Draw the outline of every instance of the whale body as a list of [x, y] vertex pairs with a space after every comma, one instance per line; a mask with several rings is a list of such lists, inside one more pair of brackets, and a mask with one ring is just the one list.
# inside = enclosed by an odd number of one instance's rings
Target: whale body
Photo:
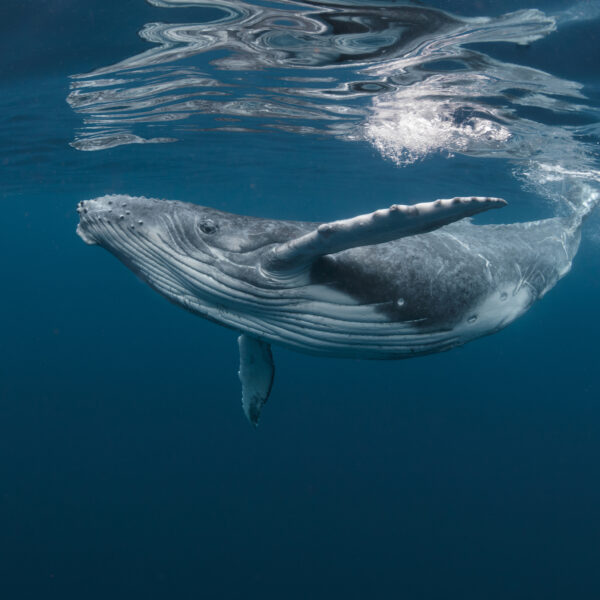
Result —
[[193, 313], [240, 332], [239, 342], [243, 408], [254, 425], [271, 390], [274, 372], [271, 343], [314, 355], [374, 359], [400, 359], [447, 350], [499, 330], [524, 313], [568, 272], [579, 245], [582, 214], [507, 225], [476, 225], [467, 217], [507, 204], [499, 198], [477, 197], [454, 198], [413, 205], [396, 205], [364, 215], [327, 224], [266, 219], [232, 214], [194, 204], [121, 195], [110, 195], [78, 203], [80, 222], [76, 231], [85, 242], [104, 247], [165, 298]]

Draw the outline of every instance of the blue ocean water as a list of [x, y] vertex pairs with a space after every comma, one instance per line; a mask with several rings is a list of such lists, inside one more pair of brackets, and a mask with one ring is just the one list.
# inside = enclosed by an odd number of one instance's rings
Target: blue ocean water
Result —
[[111, 192], [171, 198], [256, 216], [323, 221], [352, 216], [397, 202], [425, 201], [455, 195], [489, 194], [506, 198], [510, 206], [481, 221], [524, 221], [579, 210], [582, 191], [599, 188], [600, 6], [597, 2], [457, 0], [410, 3], [337, 0], [313, 2], [213, 0], [29, 1], [4, 0], [1, 73], [2, 331], [0, 382], [0, 596], [9, 600], [51, 598], [231, 598], [588, 599], [599, 597], [600, 519], [600, 384], [596, 381], [600, 258], [600, 216], [590, 215], [571, 272], [533, 308], [505, 330], [446, 353], [405, 361], [315, 359], [274, 346], [277, 379], [256, 431], [241, 411], [236, 334], [171, 306], [103, 250], [86, 246], [75, 234], [77, 201]]

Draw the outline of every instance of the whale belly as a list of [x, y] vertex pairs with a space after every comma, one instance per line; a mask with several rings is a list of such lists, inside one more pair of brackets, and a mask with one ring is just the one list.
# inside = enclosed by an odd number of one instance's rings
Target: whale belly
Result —
[[476, 226], [468, 224], [446, 227], [439, 231], [374, 246], [358, 248], [323, 257], [314, 263], [310, 275], [310, 282], [285, 304], [254, 315], [251, 325], [257, 335], [300, 351], [330, 356], [385, 359], [409, 357], [446, 350], [501, 329], [521, 315], [568, 271], [572, 254], [548, 222], [542, 222], [538, 230], [520, 226]]

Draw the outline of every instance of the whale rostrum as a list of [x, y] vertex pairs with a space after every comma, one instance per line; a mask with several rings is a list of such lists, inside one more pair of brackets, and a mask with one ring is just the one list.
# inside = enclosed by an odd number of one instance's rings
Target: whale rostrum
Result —
[[79, 203], [78, 235], [88, 244], [97, 244], [108, 250], [159, 293], [187, 310], [242, 333], [239, 342], [243, 408], [249, 420], [255, 425], [271, 390], [274, 372], [271, 343], [314, 355], [374, 359], [406, 358], [447, 350], [496, 331], [518, 318], [568, 271], [579, 244], [581, 221], [597, 202], [597, 195], [589, 195], [582, 211], [571, 216], [504, 225], [476, 225], [467, 218], [486, 210], [506, 206], [504, 199], [486, 197], [461, 197], [411, 205], [395, 205], [363, 215], [323, 224], [258, 218], [233, 214], [194, 204], [122, 195], [109, 195]]

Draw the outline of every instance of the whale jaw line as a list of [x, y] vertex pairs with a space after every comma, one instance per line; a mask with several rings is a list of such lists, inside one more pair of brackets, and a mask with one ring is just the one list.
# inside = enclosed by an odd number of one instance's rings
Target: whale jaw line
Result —
[[78, 224], [76, 230], [77, 235], [87, 244], [90, 245], [98, 245], [96, 241], [82, 228], [81, 224]]

